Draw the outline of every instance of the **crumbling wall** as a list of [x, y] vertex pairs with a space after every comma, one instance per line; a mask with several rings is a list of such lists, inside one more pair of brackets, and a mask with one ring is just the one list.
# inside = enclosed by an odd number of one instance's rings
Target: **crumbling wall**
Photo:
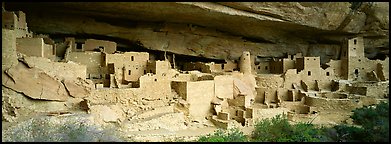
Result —
[[351, 57], [347, 60], [348, 66], [347, 65], [348, 69], [347, 68], [348, 75], [348, 80], [361, 81], [363, 81], [367, 80], [367, 73], [373, 70], [376, 70], [377, 65], [375, 64], [378, 62], [370, 60], [365, 57]]
[[233, 61], [229, 60], [228, 61], [227, 59], [225, 64], [222, 64], [222, 69], [226, 72], [231, 72], [237, 69], [238, 68], [238, 64]]
[[145, 64], [146, 63], [138, 62], [130, 62], [132, 63], [125, 64], [123, 70], [123, 77], [125, 81], [138, 81], [141, 76], [147, 73], [146, 71], [147, 67]]
[[[352, 86], [350, 87], [353, 87], [350, 92], [353, 93], [365, 93], [366, 96], [371, 97], [382, 99], [383, 98], [387, 98], [389, 94], [388, 92], [389, 85], [389, 81], [386, 81], [382, 82], [358, 82], [352, 83]], [[360, 88], [364, 90], [358, 90], [353, 88]]]
[[193, 79], [193, 76], [190, 74], [184, 74], [179, 73], [175, 74], [175, 75], [171, 77], [171, 81], [179, 82], [188, 81], [197, 81], [197, 79]]
[[296, 85], [300, 84], [300, 77], [297, 76], [297, 69], [290, 69], [283, 75], [284, 81], [284, 88], [291, 89], [295, 88], [293, 86], [295, 83]]
[[163, 76], [153, 75], [148, 73], [147, 75], [144, 75], [140, 77], [140, 88], [143, 92], [143, 98], [148, 99], [154, 100], [155, 99], [162, 99], [170, 95], [171, 95], [171, 82], [168, 78]]
[[204, 73], [211, 73], [211, 69], [209, 65], [202, 62], [192, 62], [188, 63], [185, 63], [183, 67], [183, 70], [186, 71], [190, 71], [197, 70]]
[[364, 54], [364, 41], [362, 37], [358, 37], [350, 39], [349, 39], [343, 43], [342, 52], [342, 70], [344, 78], [348, 80], [361, 81], [372, 80], [371, 76], [368, 77], [368, 73], [372, 71], [376, 71], [377, 69], [377, 63], [379, 63], [379, 61], [367, 59]]
[[136, 61], [137, 62], [145, 62], [145, 64], [146, 64], [149, 58], [149, 54], [146, 52], [124, 52], [126, 53], [122, 53], [106, 54], [104, 55], [104, 59], [102, 64], [107, 66], [110, 63], [114, 63], [119, 66], [117, 67], [121, 67], [125, 64]]
[[376, 73], [380, 80], [383, 81], [389, 80], [389, 59], [387, 56], [386, 61], [385, 59], [382, 63], [378, 63], [377, 66]]
[[91, 91], [91, 96], [84, 99], [87, 99], [91, 105], [98, 105], [113, 104], [132, 105], [133, 105], [132, 97], [133, 98], [137, 97], [136, 96], [134, 93], [135, 90], [131, 88], [127, 89], [99, 89]]
[[[340, 60], [332, 60], [332, 59], [327, 63], [325, 64], [329, 66], [330, 67], [326, 68], [326, 69], [329, 73], [330, 71], [330, 75], [335, 77], [336, 78], [341, 78], [341, 77], [343, 74], [341, 70], [342, 70], [342, 61]], [[334, 73], [333, 76], [331, 73]], [[332, 72], [331, 71], [332, 69]]]
[[56, 44], [55, 55], [58, 57], [63, 58], [65, 57], [65, 53], [68, 46], [68, 42], [64, 41], [66, 42], [61, 42]]
[[306, 70], [308, 74], [308, 71], [311, 71], [312, 75], [320, 75], [318, 74], [320, 70], [319, 71], [320, 67], [320, 58], [318, 57], [302, 57], [304, 58], [300, 58], [296, 59], [296, 67], [298, 70], [299, 73], [302, 70]]
[[13, 30], [17, 29], [18, 24], [17, 26], [18, 19], [15, 13], [13, 12], [3, 11], [2, 14], [2, 28], [5, 29]]
[[44, 42], [42, 38], [17, 38], [16, 43], [16, 45], [17, 51], [22, 53], [28, 56], [44, 57], [44, 46], [45, 46]]
[[270, 62], [266, 61], [268, 62], [261, 62], [257, 65], [255, 66], [257, 74], [266, 74], [270, 73]]
[[21, 11], [10, 12], [8, 11], [2, 11], [2, 28], [13, 30], [16, 36], [16, 38], [32, 37], [32, 34], [28, 32], [28, 30], [26, 20], [26, 14]]
[[138, 81], [138, 80], [142, 74], [143, 75], [148, 72], [147, 71], [147, 65], [149, 57], [149, 54], [145, 52], [126, 52], [122, 54], [116, 54], [118, 53], [112, 54], [108, 54], [104, 53], [103, 55], [103, 59], [101, 64], [106, 67], [110, 64], [114, 64], [114, 70], [115, 76], [119, 81], [121, 84], [124, 80], [129, 81]]
[[295, 93], [291, 91], [292, 92], [290, 96], [289, 92], [290, 90], [283, 88], [278, 88], [277, 91], [277, 95], [276, 93], [278, 101], [282, 102], [283, 101], [293, 101], [294, 96], [293, 96]]
[[49, 59], [51, 60], [55, 60], [56, 56], [55, 55], [55, 49], [54, 45], [46, 44], [44, 44], [43, 53], [44, 53], [44, 57]]
[[279, 108], [266, 109], [262, 108], [253, 108], [253, 112], [252, 114], [253, 118], [253, 122], [255, 123], [259, 121], [264, 119], [271, 118], [275, 117], [277, 115], [286, 114], [290, 111], [289, 110], [288, 108], [279, 107]]
[[332, 80], [331, 89], [331, 91], [344, 92], [348, 92], [348, 88], [349, 84], [351, 87], [351, 82], [346, 80]]
[[5, 29], [3, 27], [2, 32], [2, 71], [3, 71], [11, 67], [16, 65], [18, 63], [17, 59], [16, 48], [16, 36], [13, 30]]
[[309, 114], [310, 110], [310, 107], [305, 105], [303, 105], [300, 101], [298, 102], [286, 102], [282, 103], [281, 107], [287, 108], [288, 109], [292, 112], [296, 113], [297, 114]]
[[214, 81], [210, 80], [206, 81], [188, 82], [187, 83], [187, 98], [186, 100], [189, 104], [189, 112], [190, 116], [194, 119], [203, 120], [207, 116], [211, 114], [212, 106], [211, 102], [214, 96], [215, 96], [214, 91]]
[[18, 17], [17, 26], [15, 30], [16, 30], [17, 37], [31, 37], [31, 34], [29, 33], [28, 32], [26, 20], [26, 14], [24, 12], [20, 11], [16, 11], [15, 13], [17, 16]]
[[174, 90], [182, 99], [186, 100], [188, 99], [187, 96], [187, 82], [185, 81], [177, 82], [179, 81], [172, 81], [171, 84], [172, 89], [174, 89]]
[[287, 58], [282, 59], [282, 73], [284, 73], [289, 69], [294, 69], [295, 67], [295, 60], [293, 60], [293, 56], [291, 56], [291, 59]]
[[117, 45], [115, 42], [108, 41], [102, 40], [91, 39], [87, 39], [84, 44], [84, 50], [87, 51], [92, 51], [101, 49], [104, 52], [110, 54], [114, 53], [116, 51]]
[[222, 76], [218, 76], [214, 77], [214, 86], [215, 92], [214, 92], [216, 97], [219, 98], [224, 98], [233, 99], [233, 91], [234, 87], [233, 80], [232, 76], [220, 75]]
[[223, 70], [223, 66], [224, 64], [209, 63], [208, 63], [205, 65], [208, 65], [210, 69], [211, 73], [221, 72], [225, 71]]
[[[253, 98], [257, 95], [257, 93], [255, 89], [256, 86], [257, 88], [256, 78], [255, 80], [256, 76], [255, 75], [249, 74], [245, 74], [237, 72], [233, 72], [231, 75], [233, 76], [234, 80], [234, 84], [237, 83], [238, 80], [242, 81], [249, 89], [250, 87], [250, 91], [252, 92], [246, 92], [247, 95]], [[234, 90], [234, 94], [235, 96], [235, 92]]]
[[270, 61], [270, 73], [275, 74], [282, 74], [283, 72], [282, 61], [278, 60], [276, 60], [272, 59], [274, 60]]
[[86, 79], [87, 71], [87, 67], [84, 65], [80, 65], [76, 63], [71, 62], [71, 61], [66, 63], [49, 61], [51, 60], [48, 59], [39, 57], [24, 57], [24, 59], [27, 63], [29, 66], [38, 68], [45, 72], [47, 74], [55, 78], [57, 78], [61, 80], [64, 79], [75, 79], [79, 78]]
[[376, 99], [367, 97], [361, 97], [358, 99], [329, 99], [318, 97], [310, 97], [306, 96], [305, 99], [305, 105], [312, 106], [310, 107], [315, 107], [319, 110], [343, 110], [350, 111], [363, 106], [363, 105], [367, 105], [376, 104], [378, 101]]
[[[308, 90], [318, 90], [320, 85], [322, 87], [320, 88], [325, 88], [329, 82], [325, 80], [328, 79], [326, 75], [328, 74], [322, 71], [324, 70], [320, 67], [320, 58], [318, 57], [306, 57], [302, 58], [298, 58], [304, 60], [299, 60], [304, 63], [298, 65], [304, 65], [304, 69], [299, 72], [298, 73], [297, 75], [302, 82], [304, 82]], [[326, 86], [322, 84], [323, 81], [326, 82]]]
[[87, 74], [86, 78], [94, 79], [100, 79], [105, 73], [104, 67], [101, 67], [102, 56], [101, 52], [71, 52], [68, 57], [69, 60], [75, 62], [79, 64], [84, 65], [87, 67]]
[[255, 98], [255, 102], [263, 103], [264, 102], [276, 102], [276, 90], [277, 92], [278, 88], [282, 88], [283, 86], [284, 79], [279, 75], [274, 75], [268, 74], [266, 75], [261, 75], [257, 77], [256, 76], [257, 84], [257, 95]]

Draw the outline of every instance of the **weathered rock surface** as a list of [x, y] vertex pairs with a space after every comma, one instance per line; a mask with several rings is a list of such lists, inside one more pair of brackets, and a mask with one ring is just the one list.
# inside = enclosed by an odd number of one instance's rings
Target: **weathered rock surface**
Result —
[[17, 59], [16, 50], [16, 45], [15, 40], [16, 42], [16, 36], [13, 30], [6, 29], [2, 29], [2, 72], [7, 69], [17, 64], [18, 63]]
[[79, 78], [85, 79], [87, 74], [87, 69], [85, 65], [80, 65], [71, 61], [67, 62], [68, 63], [60, 62], [55, 62], [43, 57], [29, 57], [27, 56], [23, 58], [29, 67], [33, 67], [38, 68], [42, 70], [49, 75], [60, 80], [67, 79], [71, 80], [75, 80]]
[[124, 123], [123, 127], [128, 131], [139, 131], [152, 130], [163, 129], [171, 131], [176, 131], [180, 130], [185, 129], [187, 128], [185, 124], [184, 125], [185, 119], [185, 117], [183, 113], [165, 113], [167, 114], [156, 115], [140, 120], [133, 121]]
[[93, 86], [92, 82], [90, 83], [87, 82], [87, 81], [80, 78], [79, 78], [75, 80], [71, 80], [65, 79], [63, 82], [63, 83], [66, 89], [69, 93], [70, 96], [77, 98], [84, 98], [90, 96], [91, 90]]
[[258, 3], [256, 2], [217, 2], [220, 4], [240, 10], [246, 11], [262, 15], [266, 15], [272, 17], [284, 20], [288, 22], [296, 23], [301, 25], [305, 25], [321, 29], [328, 30], [335, 30], [343, 20], [348, 14], [350, 9], [349, 10], [350, 3], [334, 3], [330, 2], [326, 3], [302, 2], [283, 2], [285, 3], [267, 2]]
[[[325, 48], [332, 52], [334, 45], [339, 45], [343, 39], [349, 36], [361, 35], [370, 43], [379, 43], [375, 45], [365, 45], [370, 58], [379, 53], [389, 53], [380, 49], [388, 46], [388, 7], [388, 3], [374, 2], [341, 2], [337, 3], [327, 2], [322, 3], [304, 2], [288, 2], [284, 3], [276, 2], [220, 2], [216, 3], [210, 2], [147, 3], [129, 3], [113, 2], [110, 3], [5, 3], [6, 9], [15, 10], [22, 10], [26, 12], [29, 28], [35, 32], [53, 34], [69, 34], [73, 35], [82, 34], [110, 39], [122, 44], [136, 43], [148, 49], [171, 52], [179, 54], [218, 59], [237, 59], [241, 51], [246, 50], [255, 55], [266, 57], [282, 57], [284, 53], [293, 54], [301, 52], [305, 55], [319, 55], [312, 47], [319, 49]], [[316, 44], [331, 45], [318, 48]], [[384, 39], [380, 44], [379, 39]], [[46, 12], [40, 11], [44, 8]], [[332, 53], [333, 56], [339, 53]]]
[[92, 116], [93, 115], [99, 119], [103, 120], [105, 122], [120, 122], [124, 120], [125, 118], [125, 114], [122, 110], [120, 106], [116, 105], [94, 105], [90, 107], [91, 111]]
[[53, 101], [49, 101], [35, 100], [28, 97], [11, 89], [4, 86], [2, 86], [2, 117], [3, 121], [12, 122], [22, 120], [28, 118], [37, 114], [45, 114], [53, 112], [57, 112], [61, 111], [63, 112], [78, 108], [73, 105], [73, 103], [77, 103], [78, 100], [76, 100], [68, 99], [70, 100], [65, 102]]
[[19, 64], [5, 71], [6, 74], [3, 73], [3, 77], [2, 82], [3, 85], [12, 89], [18, 92], [20, 92], [31, 98], [35, 99], [50, 100], [62, 101], [66, 101], [69, 96], [65, 88], [62, 83], [56, 80], [40, 70], [36, 68], [29, 68], [25, 65], [23, 63], [19, 63]]

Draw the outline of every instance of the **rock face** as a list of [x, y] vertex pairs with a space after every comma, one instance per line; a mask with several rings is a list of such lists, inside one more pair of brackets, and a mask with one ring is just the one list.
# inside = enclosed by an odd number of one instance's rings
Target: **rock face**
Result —
[[70, 96], [77, 98], [84, 98], [89, 96], [92, 86], [92, 82], [91, 84], [89, 83], [85, 80], [78, 78], [80, 79], [74, 80], [69, 80], [67, 79], [63, 81], [63, 83], [65, 87], [69, 93]]
[[282, 3], [270, 2], [259, 3], [251, 2], [220, 2], [218, 3], [235, 9], [272, 17], [283, 20], [285, 21], [317, 28], [327, 30], [333, 30], [337, 29], [344, 19], [349, 13], [350, 8], [350, 3], [327, 3], [299, 2], [286, 2]]
[[65, 88], [61, 82], [59, 82], [45, 73], [36, 68], [29, 68], [25, 65], [23, 63], [19, 63], [18, 65], [9, 69], [5, 71], [8, 76], [3, 76], [2, 84], [5, 86], [10, 88], [18, 92], [24, 93], [27, 96], [34, 99], [51, 100], [62, 101], [66, 101], [69, 96]]
[[[29, 27], [33, 32], [52, 34], [65, 34], [74, 35], [81, 34], [114, 40], [120, 45], [132, 43], [153, 50], [166, 51], [178, 54], [217, 59], [238, 59], [241, 51], [246, 50], [257, 56], [268, 57], [283, 57], [286, 53], [293, 54], [300, 52], [307, 56], [323, 56], [327, 59], [332, 58], [312, 49], [325, 49], [332, 52], [327, 55], [338, 55], [334, 49], [335, 45], [339, 45], [345, 37], [363, 35], [366, 42], [374, 44], [366, 46], [367, 57], [376, 59], [376, 55], [389, 53], [381, 49], [388, 48], [388, 7], [388, 3], [374, 2], [341, 2], [337, 3], [289, 2], [220, 2], [216, 3], [210, 2], [131, 3], [111, 2], [113, 3], [6, 3], [4, 8], [11, 10], [21, 10], [26, 12]], [[318, 48], [319, 43], [322, 47]]]

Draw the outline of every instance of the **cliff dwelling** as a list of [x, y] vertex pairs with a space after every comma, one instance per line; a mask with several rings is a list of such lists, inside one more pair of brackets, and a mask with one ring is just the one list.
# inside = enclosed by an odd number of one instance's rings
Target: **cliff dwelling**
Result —
[[[257, 121], [286, 113], [291, 122], [310, 121], [319, 125], [330, 125], [347, 122], [351, 111], [356, 108], [389, 100], [388, 18], [386, 27], [373, 33], [370, 18], [362, 20], [361, 15], [377, 18], [369, 12], [371, 7], [363, 5], [358, 9], [362, 12], [349, 17], [349, 12], [340, 10], [331, 14], [332, 6], [342, 9], [348, 5], [324, 6], [322, 13], [341, 16], [333, 18], [316, 16], [321, 22], [317, 23], [302, 14], [292, 16], [286, 11], [276, 14], [281, 16], [268, 16], [260, 10], [239, 10], [245, 6], [238, 3], [159, 3], [159, 6], [147, 3], [126, 3], [122, 8], [120, 3], [10, 3], [2, 4], [2, 116], [3, 132], [15, 125], [37, 117], [67, 117], [80, 114], [93, 120], [85, 123], [103, 126], [113, 126], [122, 133], [139, 141], [164, 141], [163, 139], [179, 137], [189, 139], [212, 132], [218, 128], [228, 129], [236, 126], [245, 131]], [[153, 10], [148, 13], [141, 14], [146, 7], [161, 9], [163, 13]], [[311, 11], [312, 6], [303, 4], [305, 11]], [[322, 23], [341, 23], [341, 25], [327, 25]], [[297, 20], [301, 15], [304, 22]], [[377, 24], [384, 22], [378, 19]]]

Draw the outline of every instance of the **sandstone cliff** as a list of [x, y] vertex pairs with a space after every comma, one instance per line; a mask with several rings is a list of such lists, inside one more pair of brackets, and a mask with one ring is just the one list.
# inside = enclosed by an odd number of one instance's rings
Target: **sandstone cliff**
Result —
[[125, 3], [121, 2], [105, 3], [74, 3], [70, 2], [60, 3], [33, 3], [5, 3], [6, 10], [21, 10], [26, 12], [29, 27], [33, 32], [51, 34], [62, 34], [75, 35], [80, 34], [113, 40], [127, 47], [135, 44], [147, 49], [164, 51], [191, 56], [198, 56], [215, 59], [238, 59], [242, 50], [249, 50], [252, 54], [262, 57], [282, 57], [285, 53], [292, 54], [300, 52], [308, 56], [323, 56], [322, 64], [329, 59], [337, 59], [339, 54], [337, 49], [344, 38], [354, 36], [364, 36], [366, 44], [365, 50], [368, 58], [379, 58], [388, 53], [389, 4], [381, 2], [338, 2], [334, 3], [328, 2], [321, 3], [315, 2], [240, 2], [193, 2]]

